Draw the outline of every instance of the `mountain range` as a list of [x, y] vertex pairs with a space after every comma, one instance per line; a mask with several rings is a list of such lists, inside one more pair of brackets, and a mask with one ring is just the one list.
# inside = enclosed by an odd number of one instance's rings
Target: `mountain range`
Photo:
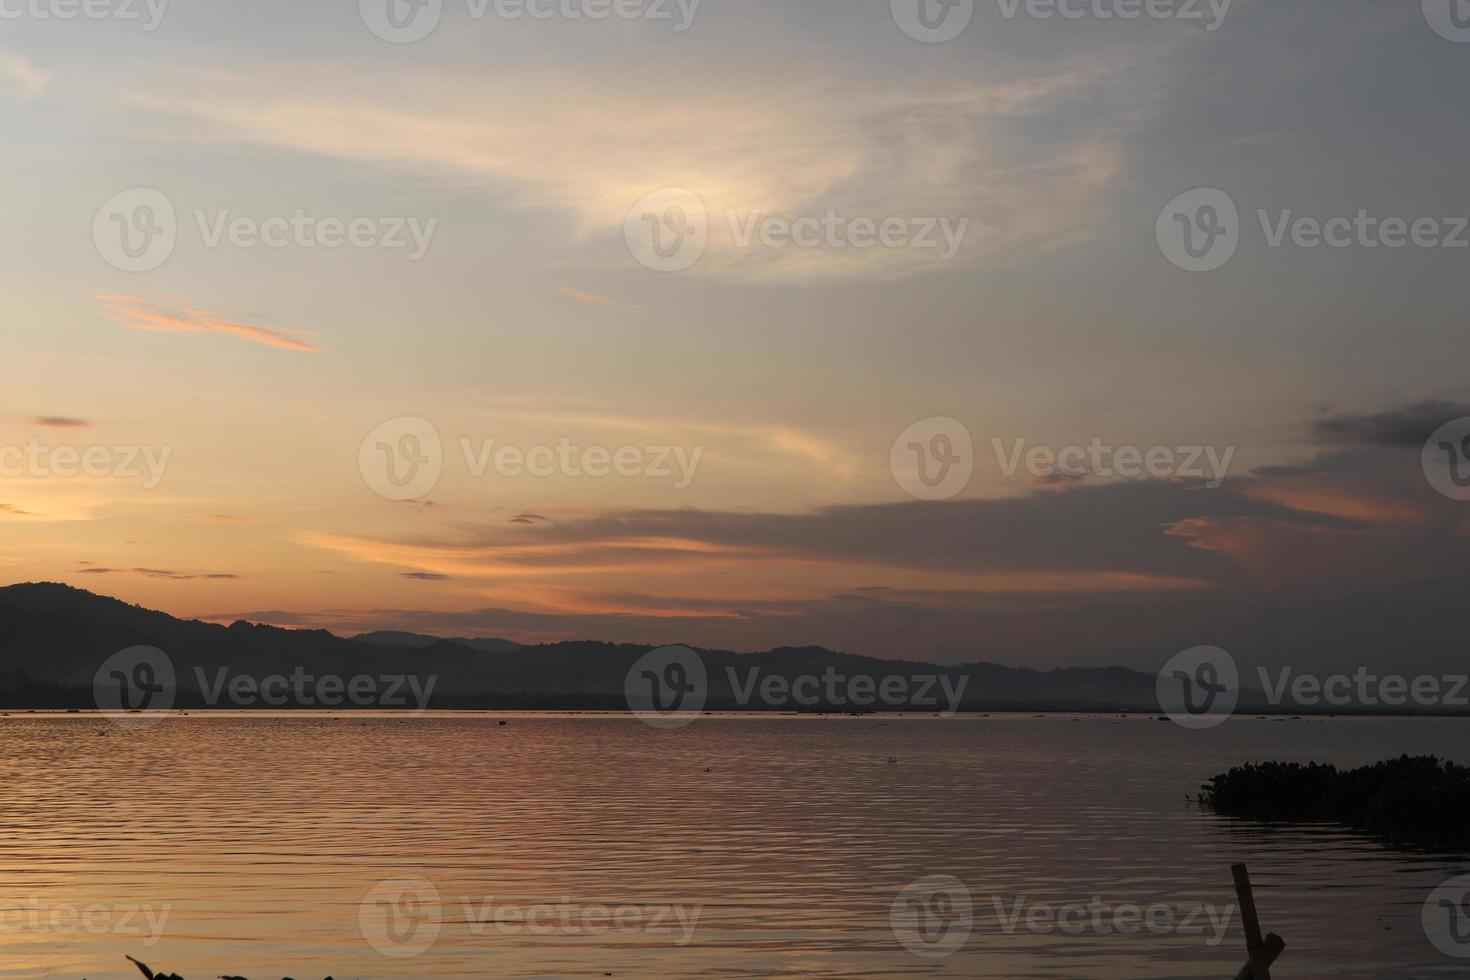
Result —
[[[239, 621], [228, 626], [183, 619], [63, 585], [29, 583], [0, 588], [0, 708], [97, 708], [93, 685], [104, 663], [124, 649], [149, 646], [164, 653], [176, 679], [176, 707], [320, 706], [331, 703], [297, 698], [272, 704], [250, 690], [272, 677], [372, 679], [378, 692], [394, 683], [405, 692], [416, 692], [430, 708], [628, 709], [625, 682], [650, 647], [583, 640], [524, 646], [505, 639], [444, 638], [390, 630], [343, 638], [324, 630], [282, 628]], [[1158, 711], [1155, 675], [1121, 667], [1033, 670], [979, 662], [950, 666], [859, 656], [807, 645], [747, 653], [703, 649], [696, 652], [707, 679], [708, 709], [992, 711]], [[1270, 710], [1259, 691], [1244, 691], [1241, 710]], [[651, 676], [677, 683], [684, 677], [660, 664]]]

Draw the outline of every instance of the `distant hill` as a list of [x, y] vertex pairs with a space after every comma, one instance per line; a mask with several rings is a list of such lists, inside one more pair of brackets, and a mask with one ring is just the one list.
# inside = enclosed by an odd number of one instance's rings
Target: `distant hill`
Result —
[[487, 652], [506, 652], [520, 648], [521, 644], [503, 638], [441, 638], [429, 635], [400, 631], [382, 630], [357, 635], [349, 638], [353, 641], [383, 646], [395, 646], [422, 649], [441, 642], [445, 642]]
[[[223, 681], [297, 674], [376, 678], [399, 675], [434, 679], [430, 708], [545, 708], [626, 709], [625, 678], [648, 646], [581, 641], [519, 646], [504, 640], [448, 640], [411, 633], [381, 632], [346, 639], [322, 630], [296, 630], [239, 622], [227, 626], [184, 620], [61, 584], [24, 584], [0, 589], [0, 705], [7, 707], [94, 707], [92, 681], [103, 662], [121, 649], [149, 645], [167, 653], [177, 677], [179, 707], [219, 704], [205, 695]], [[1079, 668], [1039, 671], [977, 663], [948, 667], [851, 655], [814, 646], [745, 654], [713, 650], [698, 651], [708, 674], [708, 709], [798, 708], [792, 699], [772, 701], [759, 695], [772, 682], [778, 691], [798, 677], [903, 678], [916, 690], [924, 685], [936, 711], [950, 706], [945, 691], [963, 692], [956, 705], [962, 710], [1014, 710], [1157, 711], [1154, 675], [1123, 668]], [[859, 707], [846, 697], [830, 698], [824, 690], [805, 710], [850, 710]]]

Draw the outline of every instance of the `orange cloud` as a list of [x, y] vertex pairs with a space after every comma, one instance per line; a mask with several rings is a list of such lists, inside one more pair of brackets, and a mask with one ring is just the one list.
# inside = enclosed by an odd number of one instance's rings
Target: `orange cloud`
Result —
[[1418, 523], [1424, 521], [1425, 515], [1421, 508], [1409, 502], [1392, 499], [1385, 495], [1332, 486], [1313, 485], [1305, 481], [1295, 481], [1288, 483], [1266, 483], [1244, 489], [1247, 496], [1280, 504], [1294, 510], [1374, 524]]
[[562, 287], [560, 293], [586, 305], [598, 305], [623, 310], [641, 310], [645, 308], [640, 305], [625, 304], [614, 298], [599, 294], [570, 287]]
[[113, 294], [96, 294], [102, 312], [121, 326], [144, 331], [170, 333], [222, 333], [269, 346], [301, 352], [322, 352], [324, 348], [296, 338], [276, 329], [237, 322], [185, 304], [176, 303], [168, 308], [137, 297]]

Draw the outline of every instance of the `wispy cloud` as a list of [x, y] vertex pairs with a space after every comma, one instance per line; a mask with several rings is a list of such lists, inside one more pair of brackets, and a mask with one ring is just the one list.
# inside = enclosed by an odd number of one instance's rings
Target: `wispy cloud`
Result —
[[88, 420], [67, 417], [45, 416], [39, 416], [29, 418], [30, 424], [38, 426], [60, 428], [81, 428], [90, 427], [93, 423]]
[[169, 570], [140, 567], [122, 568], [89, 566], [78, 569], [78, 574], [97, 575], [130, 574], [155, 579], [165, 579], [175, 581], [206, 580], [237, 580], [242, 577], [233, 573], [187, 573]]
[[169, 333], [222, 333], [260, 344], [300, 352], [322, 352], [324, 348], [296, 337], [279, 329], [236, 321], [181, 302], [170, 296], [162, 303], [122, 294], [96, 294], [103, 313], [120, 325], [143, 331]]
[[[391, 167], [415, 174], [454, 174], [490, 187], [514, 207], [558, 210], [570, 217], [574, 244], [603, 264], [627, 266], [623, 226], [636, 201], [661, 188], [686, 188], [698, 194], [710, 213], [710, 247], [693, 274], [742, 279], [807, 280], [898, 277], [938, 268], [937, 250], [912, 248], [753, 248], [740, 246], [729, 224], [732, 216], [820, 217], [832, 210], [849, 219], [971, 218], [960, 261], [969, 264], [1047, 252], [1093, 238], [1139, 110], [1139, 66], [1097, 58], [1057, 71], [987, 80], [914, 78], [862, 79], [830, 67], [788, 65], [741, 71], [746, 83], [732, 89], [709, 64], [612, 69], [593, 86], [575, 72], [550, 70], [530, 78], [519, 68], [513, 84], [415, 69], [410, 84], [384, 83], [365, 93], [357, 75], [325, 68], [247, 73], [191, 73], [125, 93], [123, 99], [166, 120], [161, 136], [262, 145]], [[1077, 114], [1114, 90], [1131, 103], [1106, 125], [1077, 126]], [[1062, 135], [1036, 136], [1040, 123], [1055, 115], [1072, 122]], [[532, 102], [520, 96], [528, 89], [542, 94]]]
[[720, 459], [722, 466], [750, 469], [785, 469], [793, 457], [819, 464], [823, 479], [849, 480], [860, 468], [861, 457], [850, 444], [815, 432], [778, 424], [693, 417], [681, 412], [675, 420], [666, 416], [619, 411], [609, 406], [539, 397], [533, 399], [495, 398], [492, 402], [497, 419], [627, 434], [664, 439], [686, 438], [706, 448], [706, 460]]
[[6, 77], [17, 87], [22, 98], [29, 100], [39, 96], [52, 79], [50, 74], [35, 67], [26, 59], [20, 56], [0, 53], [0, 76]]
[[573, 287], [564, 287], [559, 291], [566, 296], [585, 305], [603, 306], [621, 310], [641, 310], [645, 308], [641, 305], [626, 304], [614, 298], [592, 292], [577, 289]]

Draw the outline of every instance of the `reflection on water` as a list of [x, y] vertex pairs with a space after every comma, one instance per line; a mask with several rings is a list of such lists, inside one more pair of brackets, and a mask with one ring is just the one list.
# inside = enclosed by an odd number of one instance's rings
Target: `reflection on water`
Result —
[[[714, 718], [671, 732], [615, 717], [505, 716], [193, 715], [128, 729], [95, 716], [20, 715], [0, 720], [0, 977], [136, 977], [124, 953], [195, 979], [229, 972], [250, 977], [737, 976], [1231, 977], [1245, 957], [1236, 916], [1218, 946], [1207, 914], [1233, 902], [1229, 864], [1249, 861], [1264, 925], [1288, 940], [1281, 973], [1294, 978], [1463, 976], [1463, 965], [1433, 947], [1420, 924], [1425, 898], [1449, 877], [1470, 871], [1470, 860], [1392, 852], [1357, 835], [1328, 828], [1265, 829], [1212, 818], [1185, 800], [1206, 777], [1242, 762], [1270, 758], [1357, 765], [1406, 751], [1466, 759], [1468, 722], [1383, 720], [1235, 721], [1211, 732], [1189, 732], [1145, 718]], [[1114, 926], [1113, 911], [1134, 906], [1162, 915], [1195, 909], [1203, 934]], [[967, 936], [957, 924], [968, 900], [974, 921]]]

